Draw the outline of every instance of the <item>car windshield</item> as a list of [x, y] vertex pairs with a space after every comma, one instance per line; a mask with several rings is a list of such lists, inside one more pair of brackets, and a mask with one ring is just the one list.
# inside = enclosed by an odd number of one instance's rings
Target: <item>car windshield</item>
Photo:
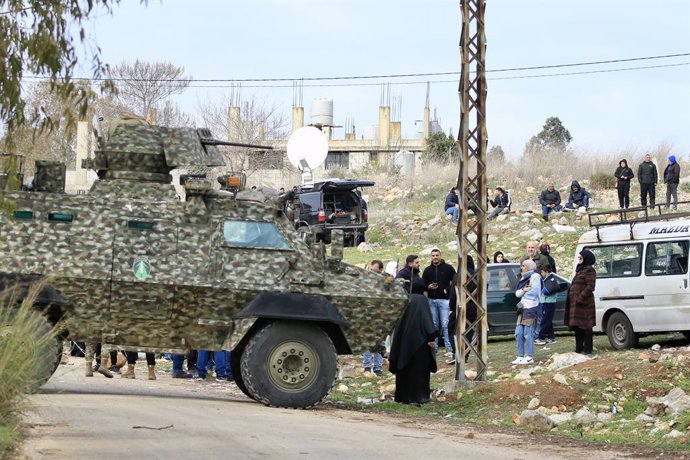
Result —
[[285, 239], [278, 229], [275, 224], [268, 222], [244, 221], [225, 221], [223, 231], [225, 243], [230, 246], [261, 248], [284, 249], [290, 249]]

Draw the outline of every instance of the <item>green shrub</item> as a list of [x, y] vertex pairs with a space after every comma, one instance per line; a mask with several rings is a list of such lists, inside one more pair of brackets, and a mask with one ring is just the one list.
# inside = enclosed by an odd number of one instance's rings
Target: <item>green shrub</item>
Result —
[[599, 190], [616, 188], [615, 187], [616, 178], [612, 174], [606, 173], [597, 173], [590, 176], [590, 189], [597, 189]]

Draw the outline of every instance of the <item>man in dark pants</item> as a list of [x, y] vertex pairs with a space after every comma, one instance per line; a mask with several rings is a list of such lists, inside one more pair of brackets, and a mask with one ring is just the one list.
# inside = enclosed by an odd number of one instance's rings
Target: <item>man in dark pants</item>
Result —
[[658, 181], [658, 174], [656, 166], [652, 161], [650, 155], [646, 154], [644, 157], [644, 161], [638, 166], [638, 180], [640, 184], [641, 194], [641, 206], [647, 206], [647, 196], [649, 196], [649, 203], [652, 208], [655, 204], [655, 188]]
[[664, 173], [664, 181], [667, 187], [665, 209], [668, 209], [671, 203], [671, 199], [673, 198], [673, 210], [677, 209], [677, 188], [679, 183], [680, 173], [680, 167], [676, 161], [676, 158], [673, 154], [668, 156], [669, 163], [666, 167]]

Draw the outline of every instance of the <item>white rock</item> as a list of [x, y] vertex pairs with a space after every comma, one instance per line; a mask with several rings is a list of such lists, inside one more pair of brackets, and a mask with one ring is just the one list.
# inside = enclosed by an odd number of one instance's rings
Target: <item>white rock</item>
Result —
[[430, 227], [432, 227], [440, 223], [441, 221], [442, 220], [438, 217], [434, 217], [427, 222]]
[[337, 388], [338, 392], [339, 392], [343, 393], [348, 391], [349, 389], [349, 387], [348, 386], [344, 384], [340, 384]]
[[453, 251], [457, 251], [458, 245], [457, 241], [452, 241], [448, 243], [446, 243], [445, 247], [450, 250]]
[[685, 436], [685, 434], [684, 433], [674, 429], [674, 430], [663, 436], [663, 438], [676, 438]]
[[345, 363], [340, 366], [338, 375], [338, 379], [341, 380], [345, 378], [348, 378], [353, 377], [356, 375], [356, 371], [355, 366], [351, 364]]
[[562, 385], [569, 385], [565, 376], [559, 373], [557, 373], [553, 376], [553, 380], [558, 383]]
[[365, 242], [361, 242], [357, 247], [357, 251], [362, 252], [370, 252], [372, 249], [371, 245]]
[[547, 366], [548, 370], [555, 371], [585, 362], [589, 359], [586, 355], [581, 354], [573, 352], [569, 352], [565, 353], [557, 353], [551, 356], [552, 363]]
[[635, 419], [635, 421], [647, 423], [653, 422], [654, 420], [654, 418], [649, 416], [645, 414], [639, 414]]
[[549, 419], [557, 426], [567, 422], [571, 420], [573, 418], [573, 414], [569, 412], [567, 413], [557, 413], [549, 415]]
[[604, 423], [610, 422], [614, 419], [614, 415], [612, 413], [608, 412], [603, 412], [605, 413], [598, 413], [597, 416], [597, 421]]
[[564, 216], [559, 219], [559, 224], [564, 225], [568, 225], [569, 223], [568, 218]]
[[528, 409], [533, 410], [537, 409], [540, 405], [540, 400], [537, 398], [533, 398], [529, 401], [528, 408]]
[[577, 230], [573, 227], [568, 225], [564, 225], [554, 224], [553, 227], [558, 233], [575, 232]]
[[502, 214], [496, 217], [496, 221], [503, 221], [507, 219], [508, 218], [508, 214]]
[[654, 344], [651, 348], [652, 351], [659, 351], [661, 348], [662, 347], [658, 344]]

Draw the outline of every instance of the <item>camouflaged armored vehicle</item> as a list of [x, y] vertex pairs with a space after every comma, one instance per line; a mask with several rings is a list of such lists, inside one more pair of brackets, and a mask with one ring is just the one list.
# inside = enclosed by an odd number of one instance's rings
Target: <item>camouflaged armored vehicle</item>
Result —
[[[41, 280], [47, 283], [35, 302], [51, 324], [61, 321], [67, 339], [141, 351], [185, 353], [190, 350], [232, 350], [232, 369], [237, 385], [245, 394], [270, 406], [305, 407], [317, 403], [329, 392], [337, 373], [337, 354], [359, 353], [376, 346], [394, 325], [408, 299], [402, 288], [377, 274], [342, 263], [342, 233], [334, 232], [330, 256], [322, 243], [308, 244], [285, 216], [279, 195], [271, 198], [254, 190], [243, 191], [236, 177], [222, 177], [226, 191], [212, 188], [216, 178], [181, 176], [185, 197], [180, 200], [171, 179], [171, 169], [189, 166], [223, 166], [223, 160], [208, 130], [187, 128], [169, 128], [140, 124], [119, 124], [85, 165], [99, 174], [88, 195], [64, 195], [64, 165], [38, 164], [33, 191], [4, 192], [5, 210], [0, 220], [0, 288]], [[53, 369], [46, 369], [46, 381]]]

